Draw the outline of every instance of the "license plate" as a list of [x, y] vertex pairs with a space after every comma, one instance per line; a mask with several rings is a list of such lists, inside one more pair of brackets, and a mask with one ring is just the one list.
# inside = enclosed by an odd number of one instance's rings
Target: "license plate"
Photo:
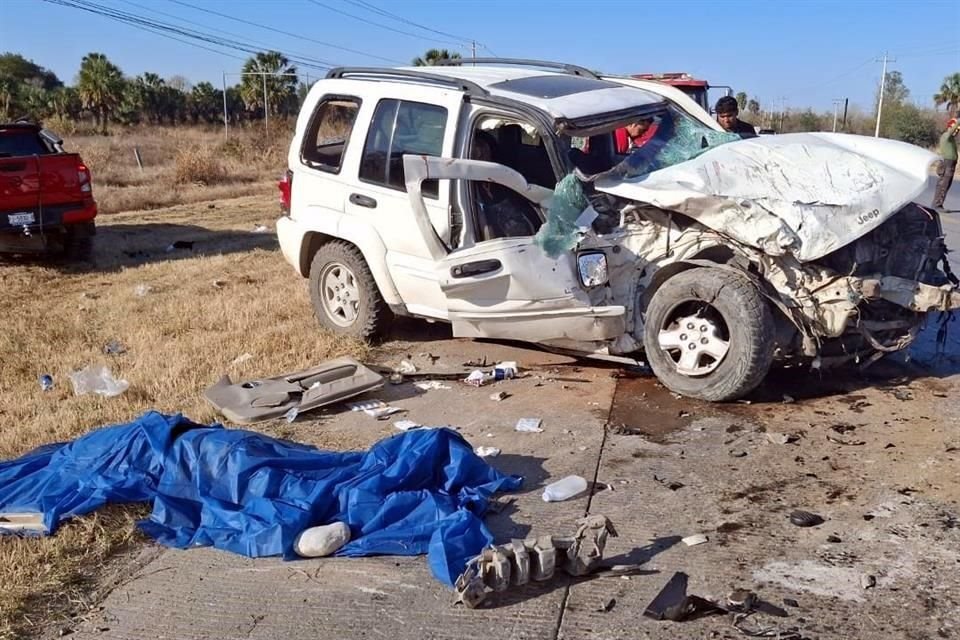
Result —
[[8, 221], [11, 226], [20, 226], [32, 224], [35, 222], [35, 214], [28, 212], [26, 213], [17, 213], [8, 215]]

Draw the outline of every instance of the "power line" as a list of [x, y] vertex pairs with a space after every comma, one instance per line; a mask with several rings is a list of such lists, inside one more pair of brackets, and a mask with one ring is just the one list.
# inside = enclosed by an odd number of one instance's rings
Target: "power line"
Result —
[[[77, 9], [105, 17], [159, 35], [163, 32], [188, 38], [221, 47], [240, 51], [254, 55], [261, 52], [258, 48], [243, 42], [226, 39], [183, 27], [179, 27], [108, 7], [84, 0], [43, 0], [49, 3]], [[328, 64], [318, 60], [289, 55], [290, 60], [302, 66], [324, 69], [330, 68]], [[210, 50], [219, 53], [223, 53], [215, 50]]]
[[167, 0], [170, 2], [192, 9], [244, 24], [271, 31], [284, 35], [328, 47], [392, 63], [398, 63], [399, 61], [379, 56], [366, 52], [345, 47], [283, 30], [249, 21], [233, 16], [197, 6], [178, 0]]
[[[237, 38], [245, 38], [245, 36], [200, 23], [172, 14], [165, 12], [128, 0], [118, 0], [125, 4], [130, 5], [156, 14], [175, 19], [180, 22], [192, 25]], [[292, 51], [282, 51], [278, 48], [270, 44], [255, 40], [249, 40], [249, 43], [265, 47], [270, 50], [274, 50], [286, 54], [288, 53], [308, 60], [312, 59], [325, 64], [330, 68], [340, 66], [339, 63], [329, 61], [313, 57], [308, 54]]]
[[472, 43], [473, 39], [459, 36], [442, 31], [434, 29], [407, 19], [402, 16], [392, 13], [363, 0], [344, 0], [348, 3], [383, 16], [403, 23], [412, 26], [465, 43]]
[[367, 19], [331, 6], [318, 0], [306, 0], [314, 4], [323, 7], [329, 10], [354, 19], [389, 31], [423, 40], [426, 40], [443, 44], [455, 46], [459, 46], [460, 43], [446, 40], [442, 40], [431, 38], [405, 30], [397, 29], [381, 23]]

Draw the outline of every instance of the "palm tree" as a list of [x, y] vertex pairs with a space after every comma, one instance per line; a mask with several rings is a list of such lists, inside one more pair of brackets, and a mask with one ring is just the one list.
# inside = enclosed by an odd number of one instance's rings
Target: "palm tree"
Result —
[[939, 92], [933, 96], [936, 106], [945, 105], [949, 114], [955, 117], [960, 111], [960, 73], [954, 73], [945, 78]]
[[748, 95], [744, 92], [738, 92], [735, 97], [740, 112], [742, 112], [746, 110], [748, 102]]
[[248, 59], [241, 70], [246, 74], [257, 74], [241, 76], [240, 92], [247, 109], [253, 111], [264, 107], [264, 78], [262, 74], [266, 73], [266, 95], [270, 113], [274, 114], [281, 113], [285, 115], [296, 105], [297, 68], [284, 56], [275, 51], [257, 53], [254, 57]]
[[8, 120], [15, 117], [13, 113], [18, 96], [18, 82], [12, 76], [0, 75], [0, 120]]
[[456, 60], [461, 59], [461, 55], [455, 52], [451, 54], [447, 49], [430, 49], [425, 53], [423, 57], [417, 57], [412, 60], [413, 66], [431, 66], [435, 65], [439, 62], [449, 60]]
[[192, 88], [188, 101], [188, 106], [191, 118], [195, 124], [199, 120], [209, 123], [214, 122], [221, 116], [223, 96], [223, 92], [215, 88], [210, 82], [200, 82]]
[[82, 60], [78, 77], [77, 87], [83, 106], [93, 113], [102, 133], [106, 134], [109, 116], [121, 102], [125, 83], [120, 69], [108, 60], [104, 54], [98, 53], [88, 53]]
[[146, 72], [134, 79], [133, 92], [139, 109], [146, 120], [159, 124], [163, 116], [162, 91], [165, 86], [165, 81], [156, 73]]
[[753, 98], [748, 100], [747, 105], [747, 111], [754, 115], [758, 115], [760, 112], [760, 104], [757, 99]]

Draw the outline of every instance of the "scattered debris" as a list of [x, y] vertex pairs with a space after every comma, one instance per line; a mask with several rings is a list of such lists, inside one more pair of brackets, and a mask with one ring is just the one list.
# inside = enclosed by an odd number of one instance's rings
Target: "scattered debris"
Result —
[[823, 523], [824, 519], [820, 515], [801, 510], [796, 510], [790, 513], [789, 518], [790, 522], [796, 526], [801, 527], [810, 527], [817, 526]]
[[226, 286], [227, 282], [228, 281], [216, 279], [214, 280], [211, 283], [214, 289], [222, 289]]
[[774, 444], [784, 445], [799, 441], [799, 436], [791, 433], [773, 432], [767, 432], [766, 437], [768, 441]]
[[863, 409], [872, 406], [872, 404], [861, 398], [856, 398], [849, 406], [850, 410], [856, 413], [863, 413]]
[[494, 376], [495, 380], [505, 380], [517, 377], [519, 370], [518, 364], [514, 361], [504, 361], [494, 366]]
[[730, 456], [736, 458], [740, 458], [745, 457], [747, 456], [747, 452], [742, 450], [731, 450], [729, 453]]
[[454, 604], [461, 603], [472, 609], [478, 606], [487, 598], [489, 591], [502, 592], [513, 586], [523, 586], [531, 581], [540, 582], [552, 578], [558, 568], [574, 577], [587, 575], [599, 569], [608, 535], [616, 537], [617, 533], [609, 519], [601, 515], [592, 515], [577, 520], [578, 530], [573, 536], [554, 536], [548, 535], [513, 541], [507, 544], [487, 548], [479, 555], [468, 562], [466, 570], [455, 581]]
[[597, 608], [596, 611], [605, 613], [612, 610], [616, 604], [616, 599], [611, 597], [602, 602]]
[[39, 376], [38, 381], [42, 391], [48, 391], [54, 388], [54, 380], [52, 376], [48, 374], [43, 374]]
[[642, 615], [657, 620], [668, 620], [676, 622], [680, 622], [696, 616], [725, 613], [727, 612], [711, 601], [700, 597], [687, 594], [688, 576], [682, 572], [677, 572], [646, 607]]
[[682, 483], [677, 481], [670, 481], [664, 478], [661, 478], [655, 475], [653, 477], [655, 481], [661, 484], [669, 489], [674, 491], [678, 490], [686, 485]]
[[81, 300], [95, 300], [100, 298], [99, 294], [87, 292], [82, 292], [79, 296]]
[[105, 355], [120, 355], [126, 353], [127, 351], [126, 347], [121, 343], [117, 340], [112, 340], [104, 346], [102, 350]]
[[394, 427], [400, 430], [405, 432], [414, 429], [420, 428], [423, 426], [415, 421], [403, 419], [405, 420], [399, 420], [393, 423]]
[[396, 369], [396, 372], [403, 374], [413, 374], [417, 373], [418, 369], [413, 363], [408, 360], [402, 360], [400, 364]]
[[477, 455], [482, 458], [491, 457], [495, 457], [501, 454], [501, 449], [495, 447], [489, 446], [479, 446], [474, 449], [474, 451]]
[[389, 381], [391, 385], [399, 385], [404, 383], [405, 379], [403, 374], [396, 372], [390, 374]]
[[473, 386], [480, 387], [487, 382], [493, 380], [493, 374], [486, 374], [480, 370], [473, 370], [464, 381], [466, 383]]
[[836, 444], [851, 446], [860, 446], [865, 444], [865, 441], [859, 440], [847, 440], [835, 437], [828, 434], [826, 437], [827, 440]]
[[783, 601], [784, 605], [790, 607], [794, 608], [798, 608], [801, 606], [797, 600], [790, 598], [784, 598]]
[[499, 402], [504, 400], [510, 397], [510, 394], [503, 391], [499, 391], [491, 395], [490, 398], [491, 400]]
[[826, 540], [830, 543], [840, 543], [843, 541], [842, 540], [839, 536], [835, 535], [829, 535]]
[[155, 290], [151, 285], [141, 283], [137, 285], [134, 289], [134, 294], [138, 297], [144, 297]]
[[300, 415], [308, 411], [342, 401], [383, 386], [384, 378], [351, 358], [339, 358], [302, 371], [268, 378], [256, 379], [233, 383], [227, 374], [204, 392], [204, 398], [229, 420], [241, 424], [249, 424], [285, 416], [294, 406]]
[[331, 555], [345, 545], [351, 538], [350, 528], [346, 523], [338, 521], [330, 524], [308, 528], [297, 537], [294, 543], [294, 550], [299, 556], [308, 558], [317, 557], [323, 557]]
[[860, 577], [860, 584], [863, 589], [869, 589], [875, 587], [877, 582], [876, 577], [869, 574], [865, 574]]
[[542, 499], [546, 502], [557, 502], [564, 501], [578, 495], [586, 490], [588, 485], [586, 480], [580, 476], [576, 475], [570, 475], [546, 486], [542, 495]]
[[426, 381], [413, 382], [413, 386], [422, 391], [437, 390], [447, 390], [452, 389], [452, 387], [436, 380], [430, 380]]
[[856, 430], [856, 426], [851, 425], [847, 424], [835, 424], [830, 427], [831, 430], [837, 433], [842, 435]]
[[784, 394], [782, 397], [782, 403], [785, 404], [791, 404], [796, 402], [795, 398], [791, 396]]
[[283, 415], [287, 423], [292, 423], [296, 420], [299, 415], [299, 407], [294, 406]]
[[909, 390], [905, 389], [893, 389], [892, 394], [897, 400], [904, 401], [908, 401], [913, 400], [913, 395]]
[[249, 352], [245, 352], [233, 360], [231, 364], [232, 366], [236, 366], [252, 359], [253, 355]]
[[706, 535], [702, 534], [695, 534], [690, 536], [686, 537], [681, 540], [686, 546], [694, 546], [706, 543], [710, 540]]
[[515, 430], [519, 432], [524, 432], [539, 433], [544, 431], [541, 427], [542, 421], [540, 418], [521, 418], [516, 425]]
[[114, 378], [107, 367], [88, 365], [82, 369], [71, 373], [69, 377], [73, 386], [74, 393], [79, 396], [92, 393], [106, 397], [114, 397], [122, 394], [129, 388], [129, 384], [126, 380]]
[[392, 415], [406, 411], [405, 409], [388, 405], [381, 401], [371, 401], [371, 403], [358, 403], [369, 405], [362, 408], [355, 408], [351, 407], [353, 411], [362, 411], [369, 416], [378, 419], [384, 419]]
[[260, 224], [255, 227], [252, 231], [252, 233], [268, 233], [270, 232], [270, 228], [265, 225]]

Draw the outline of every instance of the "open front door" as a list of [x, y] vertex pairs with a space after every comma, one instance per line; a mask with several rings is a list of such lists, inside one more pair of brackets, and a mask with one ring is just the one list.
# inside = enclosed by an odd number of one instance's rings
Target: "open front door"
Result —
[[[625, 330], [623, 306], [593, 306], [579, 280], [575, 254], [567, 251], [556, 258], [548, 257], [530, 235], [486, 240], [447, 253], [435, 244], [437, 279], [447, 303], [448, 315], [455, 336], [500, 338], [535, 342], [566, 341], [592, 342], [618, 338]], [[548, 207], [553, 194], [551, 190], [527, 183], [521, 174], [503, 165], [482, 161], [407, 155], [404, 160], [407, 190], [421, 233], [433, 233], [420, 191], [420, 183], [427, 179], [455, 179], [497, 183], [513, 190], [543, 210]], [[472, 220], [474, 211], [465, 211], [465, 225]]]

